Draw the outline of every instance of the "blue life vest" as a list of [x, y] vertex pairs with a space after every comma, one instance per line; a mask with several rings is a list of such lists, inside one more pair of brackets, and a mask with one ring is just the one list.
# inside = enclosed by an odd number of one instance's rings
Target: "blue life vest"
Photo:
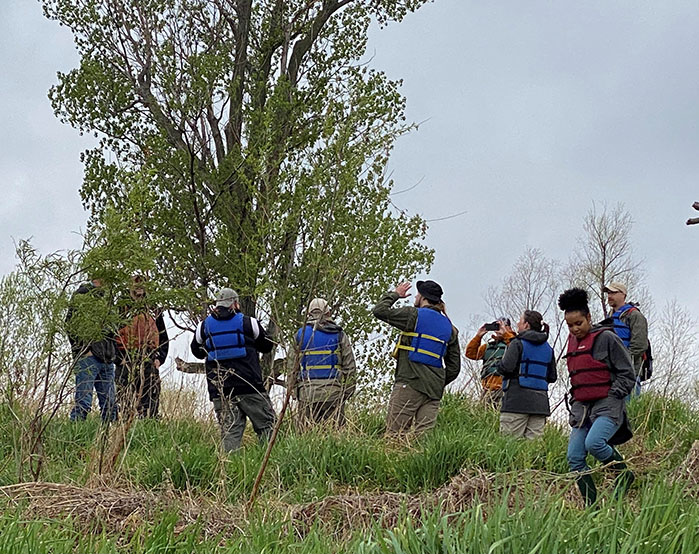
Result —
[[300, 379], [333, 379], [338, 376], [339, 364], [339, 333], [329, 333], [318, 330], [314, 330], [311, 324], [298, 330], [295, 341], [299, 344], [301, 353], [300, 374]]
[[523, 349], [521, 357], [519, 376], [519, 385], [524, 388], [546, 391], [548, 390], [548, 383], [546, 378], [548, 366], [553, 358], [553, 351], [550, 345], [546, 342], [540, 344], [536, 344], [527, 340], [521, 339]]
[[415, 332], [402, 332], [401, 336], [412, 337], [410, 346], [400, 344], [400, 337], [396, 348], [410, 351], [408, 356], [411, 361], [435, 367], [443, 367], [443, 359], [446, 351], [447, 343], [451, 337], [452, 331], [452, 325], [449, 319], [440, 312], [429, 308], [418, 308], [418, 315]]
[[621, 340], [625, 347], [628, 348], [630, 344], [631, 335], [631, 331], [629, 326], [621, 320], [621, 315], [632, 309], [637, 309], [631, 304], [626, 304], [613, 313], [613, 321], [614, 331]]
[[244, 315], [238, 312], [233, 318], [224, 320], [217, 319], [210, 315], [204, 320], [203, 329], [203, 335], [205, 339], [205, 347], [208, 353], [207, 360], [212, 361], [221, 361], [246, 357], [245, 336], [243, 332], [243, 325]]

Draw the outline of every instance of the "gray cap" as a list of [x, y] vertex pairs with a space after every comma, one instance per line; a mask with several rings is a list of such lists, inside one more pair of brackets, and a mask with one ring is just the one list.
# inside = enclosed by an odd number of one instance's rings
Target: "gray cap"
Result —
[[232, 290], [234, 289], [223, 287], [225, 288], [220, 289], [215, 298], [215, 307], [230, 307], [237, 301], [239, 297], [236, 291]]

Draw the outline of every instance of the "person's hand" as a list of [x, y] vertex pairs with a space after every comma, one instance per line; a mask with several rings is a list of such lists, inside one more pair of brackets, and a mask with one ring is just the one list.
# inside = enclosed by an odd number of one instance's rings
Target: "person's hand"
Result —
[[508, 333], [512, 333], [512, 331], [510, 327], [506, 325], [506, 323], [502, 320], [498, 320], [499, 325], [500, 327], [498, 332], [500, 336], [503, 336]]
[[487, 332], [486, 328], [485, 330], [485, 324], [478, 329], [478, 330], [476, 334], [477, 337], [482, 338]]
[[155, 369], [159, 369], [161, 365], [161, 364], [160, 360], [156, 359], [155, 361], [154, 359], [153, 365]]
[[403, 282], [396, 287], [395, 292], [398, 294], [399, 298], [406, 298], [411, 295], [408, 292], [411, 286], [411, 282]]

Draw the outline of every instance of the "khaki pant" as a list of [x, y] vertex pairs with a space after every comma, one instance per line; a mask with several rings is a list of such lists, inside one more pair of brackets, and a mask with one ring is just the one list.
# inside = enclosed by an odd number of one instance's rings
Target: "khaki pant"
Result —
[[434, 427], [436, 423], [440, 400], [432, 399], [426, 395], [415, 390], [406, 384], [397, 382], [394, 385], [389, 402], [387, 418], [387, 432], [394, 434], [408, 432], [414, 423], [414, 433], [420, 434]]
[[542, 435], [546, 420], [546, 416], [503, 412], [500, 415], [500, 432], [504, 434], [512, 435], [519, 438], [534, 439]]
[[299, 426], [300, 430], [305, 430], [317, 424], [328, 424], [337, 427], [342, 427], [346, 424], [344, 400], [338, 400], [336, 401], [314, 402], [300, 402], [298, 406]]

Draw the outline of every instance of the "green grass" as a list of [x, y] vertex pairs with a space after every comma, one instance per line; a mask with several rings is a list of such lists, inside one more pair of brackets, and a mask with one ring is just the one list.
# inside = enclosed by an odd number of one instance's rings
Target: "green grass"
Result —
[[[573, 484], [566, 477], [567, 430], [550, 424], [541, 440], [520, 441], [498, 434], [498, 415], [466, 399], [450, 395], [444, 398], [437, 427], [423, 438], [407, 444], [383, 438], [383, 413], [352, 412], [347, 432], [332, 432], [319, 430], [299, 435], [286, 428], [274, 449], [254, 513], [247, 520], [243, 532], [223, 537], [207, 537], [198, 526], [178, 528], [176, 511], [157, 513], [131, 533], [110, 532], [98, 526], [86, 535], [82, 523], [66, 518], [46, 521], [35, 518], [21, 506], [8, 505], [0, 517], [0, 552], [209, 552], [327, 552], [601, 552], [699, 552], [699, 506], [679, 485], [668, 485], [666, 479], [699, 437], [699, 417], [681, 403], [646, 394], [630, 403], [630, 417], [638, 433], [632, 442], [622, 447], [638, 476], [637, 484], [626, 502], [608, 501], [598, 510], [580, 510], [563, 497]], [[189, 498], [239, 505], [248, 498], [264, 452], [251, 435], [247, 437], [244, 451], [223, 457], [218, 450], [218, 429], [208, 421], [137, 421], [126, 437], [126, 448], [116, 467], [116, 479], [136, 490], [174, 490]], [[319, 521], [303, 535], [289, 525], [286, 506], [321, 500], [333, 494], [393, 492], [419, 494], [435, 490], [463, 469], [497, 475], [497, 483], [519, 487], [517, 494], [498, 493], [458, 514], [433, 513], [419, 522], [407, 517], [394, 529], [332, 529]], [[96, 417], [78, 424], [59, 417], [49, 424], [43, 442], [45, 459], [41, 479], [50, 482], [85, 484], [90, 480], [103, 430]], [[26, 421], [27, 414], [0, 405], [0, 485], [16, 483], [21, 459], [18, 454], [24, 431], [17, 420]], [[608, 485], [601, 486], [601, 496], [607, 499]]]

